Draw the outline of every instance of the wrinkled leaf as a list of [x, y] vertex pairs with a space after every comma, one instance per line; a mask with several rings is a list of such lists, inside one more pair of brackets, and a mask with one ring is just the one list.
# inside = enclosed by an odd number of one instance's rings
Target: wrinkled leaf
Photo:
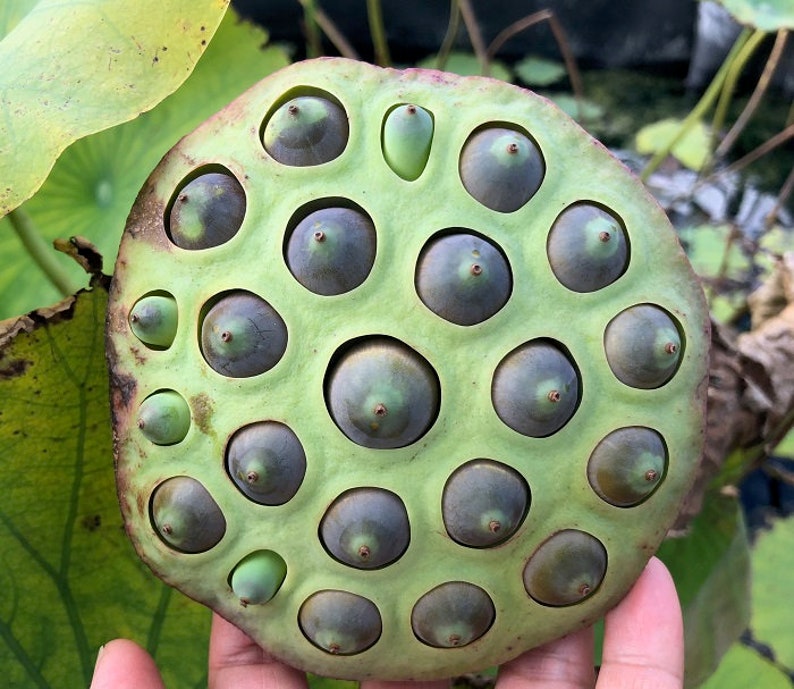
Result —
[[558, 82], [566, 76], [566, 70], [563, 64], [555, 61], [536, 56], [528, 56], [517, 63], [514, 67], [516, 74], [525, 84], [535, 87], [543, 87]]
[[70, 143], [86, 135], [130, 119], [152, 107], [179, 86], [190, 73], [223, 16], [229, 0], [143, 0], [133, 3], [123, 0], [82, 1], [41, 0], [0, 43], [0, 180], [0, 217], [32, 195], [46, 177], [59, 153]]
[[[474, 54], [470, 53], [451, 51], [447, 57], [443, 69], [460, 76], [475, 76], [483, 74], [480, 62]], [[498, 60], [492, 60], [490, 64], [489, 76], [507, 82], [512, 81], [512, 72], [504, 63]], [[431, 56], [419, 62], [417, 66], [423, 68], [433, 69], [437, 68], [437, 56]]]
[[718, 0], [734, 17], [740, 23], [768, 32], [772, 32], [782, 29], [794, 29], [794, 4], [789, 0]]
[[[74, 235], [85, 236], [98, 246], [109, 270], [112, 266], [127, 215], [141, 186], [161, 157], [177, 140], [261, 78], [288, 63], [283, 50], [273, 47], [262, 49], [267, 40], [266, 32], [240, 20], [230, 11], [219, 28], [206, 53], [184, 85], [154, 109], [129, 122], [77, 141], [64, 152], [39, 192], [22, 207], [48, 241]], [[11, 230], [6, 217], [0, 223], [0, 318], [20, 314], [59, 298], [56, 289], [46, 282]], [[79, 268], [63, 257], [62, 261], [76, 280], [83, 279]]]
[[125, 535], [115, 493], [103, 331], [107, 294], [103, 281], [95, 281], [94, 288], [31, 316], [0, 323], [0, 493], [0, 550], [4, 562], [0, 572], [0, 659], [4, 686], [66, 688], [88, 686], [98, 646], [117, 636], [132, 638], [151, 650], [165, 670], [170, 686], [193, 686], [204, 676], [208, 611], [159, 583], [138, 559]]
[[[671, 152], [674, 157], [687, 167], [694, 170], [700, 170], [710, 157], [711, 153], [711, 136], [707, 126], [702, 122], [696, 122], [681, 138], [673, 147]], [[666, 149], [670, 141], [677, 135], [682, 121], [674, 118], [668, 118], [642, 127], [635, 136], [635, 145], [638, 152], [644, 155], [651, 155]]]
[[794, 671], [794, 627], [792, 623], [791, 588], [791, 574], [794, 569], [794, 518], [788, 518], [776, 522], [770, 531], [760, 534], [753, 552], [753, 577], [752, 594], [753, 612], [751, 627], [755, 638], [771, 648], [777, 661], [790, 671]]
[[749, 620], [750, 557], [746, 531], [740, 507], [736, 499], [712, 492], [708, 497], [701, 512], [692, 524], [690, 533], [686, 537], [667, 539], [657, 553], [670, 570], [674, 578], [684, 614], [686, 661], [686, 687], [696, 687], [717, 668], [722, 657], [746, 628]]
[[753, 650], [737, 643], [726, 654], [715, 673], [699, 688], [702, 689], [791, 689], [792, 685], [788, 677], [776, 667]]

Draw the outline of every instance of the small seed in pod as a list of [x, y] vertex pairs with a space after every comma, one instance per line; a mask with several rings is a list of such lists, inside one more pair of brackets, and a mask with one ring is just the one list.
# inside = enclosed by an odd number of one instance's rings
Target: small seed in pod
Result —
[[147, 295], [138, 300], [130, 311], [129, 316], [130, 327], [135, 336], [146, 345], [159, 348], [166, 348], [171, 345], [176, 334], [178, 321], [178, 311], [176, 301], [172, 295], [162, 292]]
[[249, 377], [260, 374], [272, 368], [281, 358], [286, 350], [287, 332], [285, 323], [269, 303], [254, 294], [240, 290], [227, 293], [221, 296], [206, 313], [201, 326], [201, 350], [206, 361], [217, 372], [233, 378]]
[[460, 233], [441, 235], [430, 240], [419, 256], [415, 278], [417, 293], [427, 307], [442, 318], [459, 325], [473, 325], [488, 319], [496, 313], [506, 304], [512, 289], [512, 277], [510, 267], [503, 253], [490, 241], [474, 234]]
[[156, 487], [151, 497], [150, 503], [151, 519], [153, 527], [163, 541], [173, 549], [186, 553], [198, 553], [208, 551], [218, 543], [225, 533], [226, 521], [218, 505], [203, 485], [195, 479], [187, 476], [176, 476], [165, 481]]
[[413, 104], [404, 104], [394, 108], [389, 112], [384, 121], [382, 143], [384, 158], [392, 170], [403, 179], [410, 181], [417, 179], [426, 166], [433, 136], [434, 125], [432, 115], [425, 109]]
[[281, 164], [292, 166], [312, 166], [328, 162], [338, 157], [345, 150], [350, 132], [346, 113], [341, 107], [328, 98], [317, 96], [300, 96], [290, 100], [279, 107], [272, 115], [265, 126], [263, 134], [263, 143], [268, 154]]
[[587, 473], [590, 484], [596, 493], [606, 502], [619, 507], [628, 507], [638, 504], [647, 498], [658, 488], [666, 471], [667, 459], [667, 451], [663, 440], [659, 433], [649, 428], [635, 426], [618, 429], [609, 434], [599, 442], [589, 458]]
[[577, 203], [565, 209], [555, 221], [550, 231], [547, 244], [547, 252], [551, 268], [558, 280], [569, 289], [582, 293], [596, 291], [612, 283], [626, 271], [629, 258], [629, 249], [625, 231], [615, 216], [600, 207], [590, 203]]
[[320, 524], [320, 537], [324, 546], [335, 559], [358, 569], [374, 569], [386, 566], [399, 558], [407, 549], [410, 538], [410, 527], [407, 512], [401, 499], [392, 492], [379, 488], [363, 487], [349, 490], [338, 497], [327, 510]]
[[138, 409], [137, 420], [138, 429], [148, 440], [157, 445], [171, 445], [181, 442], [188, 433], [191, 422], [191, 416], [190, 407], [182, 396], [178, 392], [171, 390], [160, 390], [145, 398]]
[[526, 204], [539, 188], [545, 173], [545, 165], [542, 154], [534, 142], [526, 135], [516, 130], [498, 126], [489, 126], [473, 133], [465, 143], [460, 156], [459, 171], [462, 183], [471, 196], [490, 209], [502, 212], [513, 212]]
[[335, 423], [346, 436], [359, 445], [378, 449], [403, 447], [416, 441], [427, 431], [437, 417], [440, 404], [440, 387], [437, 375], [428, 362], [417, 352], [395, 339], [383, 337], [372, 337], [357, 341], [342, 349], [340, 355], [332, 362], [326, 377], [326, 404]]
[[294, 432], [284, 424], [272, 421], [265, 421], [248, 425], [237, 431], [228, 444], [226, 454], [226, 464], [229, 475], [237, 487], [246, 497], [259, 504], [276, 506], [286, 503], [295, 495], [303, 480], [306, 468], [306, 459], [303, 447]]
[[465, 646], [482, 637], [493, 624], [495, 617], [495, 608], [489, 596], [483, 589], [470, 583], [459, 581], [454, 581], [439, 585], [421, 597], [414, 606], [411, 615], [411, 622], [414, 633], [421, 641], [430, 646], [438, 648], [452, 648]]
[[607, 553], [601, 542], [590, 534], [577, 530], [569, 529], [555, 533], [540, 545], [530, 558], [524, 570], [523, 576], [524, 584], [528, 594], [539, 603], [549, 606], [566, 606], [575, 604], [592, 595], [600, 585], [605, 575], [607, 566]]
[[229, 173], [209, 172], [193, 179], [178, 190], [172, 202], [168, 220], [168, 233], [172, 242], [183, 249], [196, 250], [218, 246], [230, 240], [238, 231], [243, 221], [246, 210], [246, 199], [244, 190], [236, 178]]
[[621, 382], [634, 388], [649, 389], [661, 387], [671, 379], [676, 371], [681, 358], [682, 340], [676, 323], [668, 313], [659, 307], [651, 304], [641, 304], [629, 308], [617, 315], [607, 326], [604, 339], [604, 345], [608, 363], [614, 374]]
[[497, 366], [492, 383], [492, 400], [495, 411], [504, 423], [521, 434], [532, 437], [544, 437], [555, 433], [571, 419], [578, 405], [580, 385], [577, 370], [570, 359], [557, 344], [549, 340], [538, 339], [525, 343], [508, 354]]
[[350, 291], [364, 282], [373, 267], [376, 251], [376, 235], [375, 228], [369, 216], [360, 210], [343, 207], [329, 207], [312, 212], [299, 222], [289, 236], [286, 249], [286, 260], [290, 271], [301, 284], [316, 294], [327, 295], [337, 295]]
[[524, 478], [513, 469], [501, 463], [486, 459], [477, 459], [466, 463], [454, 471], [444, 487], [442, 498], [442, 512], [445, 526], [450, 536], [457, 542], [470, 547], [490, 547], [505, 542], [514, 534], [521, 524], [529, 508], [530, 498], [529, 489]]
[[382, 629], [381, 617], [377, 607], [369, 600], [361, 596], [340, 590], [322, 590], [309, 597], [302, 605], [299, 611], [299, 624], [303, 633], [314, 645], [332, 655], [353, 655], [361, 652], [372, 646], [380, 637]]
[[286, 576], [287, 569], [285, 561], [276, 553], [268, 550], [260, 550], [249, 554], [236, 565], [230, 576], [230, 587], [243, 606], [263, 604], [272, 599], [280, 588]]

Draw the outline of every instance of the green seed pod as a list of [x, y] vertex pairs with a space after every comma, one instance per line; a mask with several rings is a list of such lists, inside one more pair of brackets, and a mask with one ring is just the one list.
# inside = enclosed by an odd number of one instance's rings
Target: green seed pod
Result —
[[326, 377], [326, 404], [335, 423], [349, 439], [361, 446], [378, 449], [403, 447], [416, 441], [427, 431], [437, 417], [440, 403], [440, 388], [437, 375], [428, 362], [418, 353], [397, 340], [383, 337], [371, 337], [352, 343], [332, 364]]
[[494, 605], [487, 593], [479, 587], [466, 582], [455, 581], [441, 584], [424, 595], [416, 602], [411, 614], [411, 623], [414, 633], [423, 643], [436, 648], [450, 648], [466, 646], [484, 635], [493, 624], [495, 617]]
[[529, 489], [523, 477], [513, 469], [501, 463], [485, 459], [477, 459], [464, 464], [453, 472], [444, 488], [442, 498], [442, 512], [445, 526], [451, 538], [463, 545], [477, 548], [494, 546], [506, 541], [516, 532], [526, 515], [530, 502]]
[[337, 295], [345, 293], [362, 284], [369, 274], [374, 264], [376, 249], [376, 233], [372, 221], [363, 211], [344, 207], [329, 207], [312, 212], [299, 222], [290, 235], [286, 246], [286, 260], [290, 271], [301, 284], [314, 293], [324, 295]]
[[512, 279], [510, 267], [505, 257], [498, 247], [488, 240], [471, 233], [455, 233], [435, 237], [426, 244], [419, 257], [415, 280], [417, 292], [420, 298], [429, 309], [444, 319], [460, 325], [472, 325], [482, 322], [494, 315], [506, 304], [512, 289]]
[[606, 327], [604, 343], [608, 363], [614, 374], [622, 383], [635, 388], [648, 389], [660, 387], [669, 381], [675, 373], [681, 358], [682, 341], [676, 322], [660, 307], [649, 304], [642, 304], [627, 309], [616, 316]]
[[196, 250], [218, 246], [230, 240], [238, 231], [243, 221], [246, 210], [246, 199], [244, 190], [236, 178], [229, 173], [210, 172], [197, 177], [179, 189], [172, 202], [168, 218], [168, 233], [172, 242], [183, 249]]
[[380, 488], [365, 487], [350, 490], [339, 496], [327, 510], [320, 524], [320, 537], [324, 546], [335, 559], [359, 569], [377, 569], [395, 561], [406, 551], [410, 538], [410, 527], [407, 512], [401, 499], [392, 492]]
[[153, 528], [164, 542], [175, 550], [186, 553], [199, 553], [207, 551], [214, 547], [225, 534], [226, 522], [223, 514], [217, 504], [203, 485], [197, 480], [187, 476], [176, 476], [165, 481], [156, 487], [150, 499], [150, 512]]
[[607, 561], [607, 553], [600, 541], [585, 532], [571, 529], [557, 532], [541, 544], [530, 558], [524, 570], [523, 576], [524, 584], [528, 594], [535, 600], [544, 605], [555, 607], [573, 605], [592, 595], [600, 585], [606, 573]]
[[625, 231], [616, 217], [598, 206], [588, 203], [578, 203], [569, 207], [560, 214], [551, 228], [547, 244], [549, 262], [556, 277], [566, 287], [576, 292], [593, 292], [610, 284], [623, 274], [628, 266], [629, 250]]
[[376, 606], [368, 599], [345, 591], [335, 590], [323, 590], [312, 595], [304, 602], [299, 611], [299, 624], [302, 631], [309, 641], [319, 648], [333, 655], [353, 655], [361, 652], [372, 646], [379, 639], [382, 629], [381, 616]]
[[273, 114], [265, 126], [263, 134], [263, 143], [268, 154], [281, 164], [292, 166], [313, 166], [328, 162], [340, 156], [347, 144], [349, 133], [347, 115], [341, 107], [327, 98], [315, 96], [301, 96], [293, 99], [279, 107]]
[[176, 301], [172, 295], [165, 293], [154, 293], [145, 296], [138, 300], [130, 311], [128, 321], [133, 332], [140, 341], [149, 346], [160, 348], [166, 348], [171, 345], [176, 334], [178, 319], [178, 311]]
[[667, 460], [667, 451], [662, 437], [653, 429], [641, 427], [625, 427], [617, 430], [609, 434], [599, 442], [590, 457], [587, 469], [588, 480], [594, 491], [606, 502], [619, 507], [629, 507], [640, 503], [650, 496], [659, 486], [666, 472]]
[[405, 104], [393, 108], [386, 116], [383, 127], [382, 144], [384, 158], [391, 169], [402, 178], [409, 181], [417, 179], [425, 168], [429, 155], [433, 134], [434, 125], [432, 116], [428, 111], [414, 104]]
[[249, 554], [236, 565], [230, 576], [229, 583], [232, 590], [243, 606], [263, 604], [272, 599], [280, 588], [286, 576], [287, 569], [285, 561], [276, 553], [266, 550], [260, 550]]
[[511, 352], [500, 362], [494, 374], [491, 393], [493, 406], [500, 419], [507, 425], [521, 434], [532, 437], [546, 437], [558, 431], [571, 419], [578, 405], [580, 385], [577, 371], [569, 357], [551, 340], [533, 340], [522, 345]]
[[161, 390], [144, 399], [138, 410], [137, 419], [137, 426], [140, 431], [148, 440], [157, 445], [171, 445], [181, 442], [188, 433], [191, 422], [191, 414], [189, 405], [180, 394], [172, 390]]
[[462, 150], [459, 167], [461, 181], [471, 196], [490, 209], [507, 213], [521, 208], [538, 190], [545, 174], [545, 165], [541, 152], [530, 138], [518, 131], [497, 126], [490, 126], [474, 132], [466, 142]]
[[263, 373], [276, 365], [286, 351], [287, 337], [286, 325], [276, 311], [263, 299], [249, 292], [239, 290], [222, 295], [208, 311], [201, 324], [201, 350], [206, 361], [217, 373], [234, 378], [250, 377]]
[[277, 422], [267, 421], [245, 426], [233, 435], [226, 449], [226, 467], [230, 477], [237, 487], [246, 497], [259, 504], [275, 506], [286, 503], [295, 495], [303, 480], [306, 469], [306, 457], [301, 443], [293, 431], [285, 425]]

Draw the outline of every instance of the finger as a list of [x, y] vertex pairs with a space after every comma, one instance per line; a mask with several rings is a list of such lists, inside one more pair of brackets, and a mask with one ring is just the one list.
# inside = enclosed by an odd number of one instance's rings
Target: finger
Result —
[[505, 664], [500, 668], [495, 689], [592, 689], [594, 682], [593, 653], [593, 640], [592, 629], [588, 628], [575, 632], [555, 641], [533, 649]]
[[385, 681], [367, 680], [360, 683], [361, 689], [449, 689], [450, 682], [446, 680], [434, 681]]
[[134, 642], [124, 639], [118, 639], [108, 643], [100, 649], [97, 659], [90, 689], [164, 689], [164, 685], [157, 668], [149, 654]]
[[213, 689], [306, 689], [307, 685], [305, 674], [274, 659], [238, 628], [218, 615], [213, 614], [210, 642], [208, 688]]
[[600, 689], [640, 689], [644, 688], [663, 689], [680, 689], [683, 685], [684, 657], [683, 625], [681, 611], [672, 577], [659, 559], [652, 558], [634, 586], [621, 603], [606, 616], [603, 658], [597, 686]]

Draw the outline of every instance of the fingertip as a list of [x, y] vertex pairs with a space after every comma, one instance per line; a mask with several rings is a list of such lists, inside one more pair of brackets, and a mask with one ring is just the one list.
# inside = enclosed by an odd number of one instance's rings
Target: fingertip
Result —
[[157, 667], [150, 655], [136, 643], [127, 639], [115, 639], [101, 647], [98, 654], [90, 689], [164, 689], [164, 685]]

